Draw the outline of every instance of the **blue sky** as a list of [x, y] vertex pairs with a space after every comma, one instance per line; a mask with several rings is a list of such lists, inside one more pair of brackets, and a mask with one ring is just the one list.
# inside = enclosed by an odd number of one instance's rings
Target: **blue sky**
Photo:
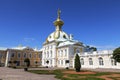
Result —
[[47, 36], [55, 30], [53, 23], [56, 20], [57, 16], [57, 9], [60, 8], [61, 10], [61, 18], [64, 22], [65, 23], [63, 27], [62, 26], [63, 31], [64, 31], [69, 34], [73, 34], [75, 39], [80, 41], [87, 45], [90, 45], [95, 46], [100, 49], [109, 49], [120, 46], [120, 0], [0, 0], [0, 47], [12, 47], [17, 46], [21, 44], [25, 46], [36, 47], [40, 48], [47, 37]]

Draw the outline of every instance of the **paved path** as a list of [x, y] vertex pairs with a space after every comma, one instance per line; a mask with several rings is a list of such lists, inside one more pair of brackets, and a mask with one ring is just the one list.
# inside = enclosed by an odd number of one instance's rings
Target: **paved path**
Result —
[[59, 80], [55, 78], [54, 79], [54, 75], [40, 75], [32, 73], [26, 72], [22, 69], [13, 69], [4, 67], [0, 67], [0, 80]]

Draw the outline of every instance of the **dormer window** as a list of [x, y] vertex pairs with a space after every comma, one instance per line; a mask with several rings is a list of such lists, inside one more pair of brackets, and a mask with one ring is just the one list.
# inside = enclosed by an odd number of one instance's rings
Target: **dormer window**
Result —
[[64, 34], [63, 37], [64, 38], [66, 39], [66, 36]]
[[51, 36], [48, 37], [51, 38]]

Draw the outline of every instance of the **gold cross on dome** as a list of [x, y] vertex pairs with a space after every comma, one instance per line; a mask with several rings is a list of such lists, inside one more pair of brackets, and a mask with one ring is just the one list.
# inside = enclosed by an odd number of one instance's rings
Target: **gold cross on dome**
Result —
[[58, 9], [58, 18], [60, 18], [60, 13], [61, 13], [60, 9]]

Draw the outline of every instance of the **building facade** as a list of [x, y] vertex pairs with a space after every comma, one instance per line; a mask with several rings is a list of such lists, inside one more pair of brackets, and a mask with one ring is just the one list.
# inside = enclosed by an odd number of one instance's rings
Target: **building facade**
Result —
[[60, 18], [60, 10], [58, 10], [58, 15], [57, 19], [54, 23], [55, 27], [56, 27], [55, 31], [50, 34], [47, 38], [45, 42], [43, 43], [42, 52], [42, 66], [55, 67], [59, 67], [63, 68], [68, 67], [74, 68], [74, 63], [75, 55], [78, 54], [79, 54], [80, 58], [80, 63], [81, 61], [82, 68], [111, 68], [120, 69], [120, 63], [117, 63], [112, 57], [113, 50], [94, 51], [93, 51], [87, 48], [89, 47], [87, 46], [81, 42], [78, 41], [73, 39], [73, 35], [69, 35], [62, 30], [62, 27], [64, 23]]
[[[113, 50], [94, 51], [93, 51], [87, 46], [81, 42], [73, 39], [73, 35], [69, 35], [62, 30], [62, 27], [64, 23], [61, 19], [60, 16], [60, 10], [58, 10], [58, 16], [56, 20], [54, 21], [55, 31], [54, 31], [48, 36], [43, 44], [42, 48], [40, 50], [29, 48], [31, 47], [24, 47], [20, 46], [13, 48], [7, 49], [9, 48], [4, 49], [0, 49], [0, 66], [12, 66], [14, 61], [17, 61], [16, 66], [24, 66], [24, 60], [27, 58], [31, 59], [30, 60], [30, 66], [42, 66], [47, 67], [45, 66], [52, 67], [66, 68], [67, 67], [74, 68], [75, 58], [75, 57], [77, 53], [80, 57], [80, 60], [82, 68], [109, 68], [120, 69], [120, 63], [117, 63], [112, 57]], [[12, 64], [9, 63], [12, 62]]]
[[0, 52], [0, 66], [4, 66], [5, 64], [7, 51], [3, 49], [1, 49]]
[[116, 62], [113, 58], [113, 54], [112, 56], [113, 50], [101, 50], [103, 51], [99, 51], [87, 52], [82, 53], [84, 54], [79, 55], [80, 57], [81, 64], [83, 68], [107, 68], [120, 69], [120, 63]]
[[41, 65], [41, 61], [42, 57], [41, 51], [34, 49], [33, 49], [29, 47], [25, 47], [19, 46], [20, 47], [16, 47], [8, 49], [9, 48], [2, 50], [1, 48], [0, 53], [0, 65], [3, 66], [13, 66], [15, 61], [17, 62], [16, 65], [17, 66], [22, 66], [26, 65], [24, 64], [24, 60], [27, 58], [29, 58], [30, 62], [30, 66], [37, 66], [35, 65], [40, 66]]
[[45, 42], [43, 43], [42, 52], [42, 64], [43, 66], [56, 67], [66, 67], [70, 66], [73, 67], [73, 60], [72, 60], [76, 52], [77, 53], [83, 53], [84, 51], [84, 47], [83, 43], [76, 40], [73, 40], [73, 36], [71, 35], [69, 35], [62, 30], [62, 27], [64, 23], [60, 18], [60, 10], [58, 10], [58, 15], [57, 19], [54, 23], [55, 27], [56, 27], [55, 31], [50, 34], [47, 38]]

